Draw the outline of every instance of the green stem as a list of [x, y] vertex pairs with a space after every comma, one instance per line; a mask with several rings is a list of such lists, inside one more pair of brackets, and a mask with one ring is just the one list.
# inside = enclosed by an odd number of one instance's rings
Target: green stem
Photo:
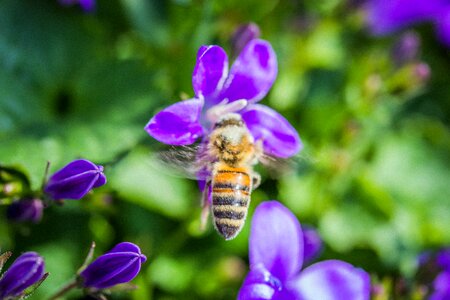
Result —
[[75, 278], [74, 280], [70, 282], [64, 286], [56, 293], [51, 297], [50, 296], [49, 300], [55, 300], [61, 297], [74, 288], [75, 288], [79, 285], [78, 284]]

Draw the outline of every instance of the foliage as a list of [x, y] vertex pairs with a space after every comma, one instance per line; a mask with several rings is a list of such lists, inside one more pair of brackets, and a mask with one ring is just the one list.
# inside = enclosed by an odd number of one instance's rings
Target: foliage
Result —
[[[193, 96], [191, 81], [197, 48], [204, 44], [218, 44], [230, 51], [233, 31], [241, 24], [251, 21], [259, 24], [263, 38], [271, 43], [278, 57], [279, 72], [272, 90], [262, 103], [272, 107], [286, 117], [299, 133], [305, 147], [287, 173], [274, 176], [261, 166], [262, 185], [253, 193], [249, 219], [258, 203], [275, 198], [293, 211], [301, 222], [318, 226], [326, 248], [320, 259], [341, 259], [363, 268], [396, 299], [419, 293], [415, 279], [417, 257], [422, 251], [450, 245], [450, 167], [449, 163], [450, 139], [449, 125], [450, 105], [449, 51], [434, 39], [433, 30], [426, 26], [415, 27], [422, 41], [420, 55], [400, 66], [393, 61], [392, 50], [402, 33], [382, 38], [371, 37], [364, 26], [364, 8], [342, 1], [213, 1], [99, 0], [95, 12], [85, 13], [78, 6], [65, 7], [52, 0], [36, 1], [2, 0], [0, 4], [0, 160], [0, 203], [10, 201], [16, 191], [39, 190], [48, 160], [52, 173], [76, 158], [85, 158], [104, 166], [108, 183], [83, 199], [46, 208], [40, 224], [12, 224], [5, 219], [6, 205], [0, 205], [0, 249], [14, 252], [14, 258], [25, 251], [36, 251], [44, 257], [49, 277], [33, 295], [31, 299], [44, 299], [70, 280], [86, 255], [91, 241], [97, 242], [98, 254], [125, 240], [138, 244], [148, 259], [134, 283], [139, 287], [131, 292], [113, 293], [111, 299], [235, 299], [247, 271], [249, 221], [236, 240], [226, 242], [209, 226], [205, 232], [200, 231], [200, 194], [194, 181], [173, 177], [169, 171], [157, 167], [154, 154], [164, 148], [142, 129], [156, 112], [180, 99]], [[410, 295], [398, 291], [399, 282], [406, 282]], [[429, 65], [430, 78], [419, 71], [420, 64]], [[81, 293], [73, 292], [70, 299], [80, 299]]]

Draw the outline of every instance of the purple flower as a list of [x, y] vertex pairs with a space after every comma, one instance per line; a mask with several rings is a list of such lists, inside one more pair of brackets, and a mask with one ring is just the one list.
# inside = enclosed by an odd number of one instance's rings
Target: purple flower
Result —
[[434, 290], [433, 294], [429, 297], [429, 300], [446, 300], [450, 299], [450, 271], [443, 271], [436, 277], [433, 283]]
[[276, 56], [270, 44], [266, 40], [254, 39], [248, 42], [233, 64], [228, 73], [228, 56], [220, 46], [203, 46], [199, 49], [192, 79], [195, 98], [179, 102], [166, 108], [154, 116], [144, 128], [153, 137], [161, 142], [172, 145], [188, 145], [193, 143], [202, 136], [207, 136], [218, 117], [226, 113], [233, 112], [239, 113], [256, 141], [261, 139], [265, 153], [284, 158], [294, 155], [301, 149], [302, 145], [298, 134], [285, 118], [269, 107], [256, 103], [262, 99], [269, 91], [277, 75], [277, 63]]
[[59, 0], [60, 5], [69, 6], [76, 4], [79, 4], [82, 8], [84, 11], [89, 12], [95, 10], [96, 5], [96, 1], [94, 0]]
[[12, 221], [19, 222], [24, 222], [29, 221], [34, 223], [38, 223], [42, 218], [43, 211], [44, 207], [41, 199], [24, 199], [17, 201], [13, 202], [12, 204], [8, 206], [7, 211], [7, 218]]
[[3, 275], [0, 280], [0, 299], [5, 299], [11, 297], [16, 297], [23, 294], [24, 290], [36, 283], [44, 277], [44, 263], [43, 258], [34, 252], [26, 252], [17, 258], [9, 268]]
[[103, 166], [98, 166], [87, 160], [82, 159], [73, 161], [52, 175], [45, 187], [44, 191], [52, 198], [56, 200], [59, 199], [80, 199], [86, 195], [91, 189], [99, 187], [106, 183], [106, 178], [103, 172]]
[[108, 288], [121, 283], [125, 283], [131, 281], [139, 273], [141, 266], [146, 260], [146, 256], [142, 254], [139, 247], [133, 243], [123, 242], [118, 244], [111, 250], [107, 253], [100, 256], [90, 264], [79, 274], [82, 279], [82, 285], [88, 288], [103, 289]]
[[439, 38], [448, 46], [450, 46], [450, 4], [448, 0], [368, 0], [367, 6], [368, 14], [368, 24], [373, 34], [378, 35], [385, 35], [407, 27], [420, 22], [431, 22], [436, 24]]
[[433, 291], [428, 300], [443, 300], [450, 299], [450, 248], [446, 248], [438, 252], [436, 256], [434, 257], [434, 261], [440, 270], [441, 271], [436, 277], [433, 282]]
[[291, 212], [277, 201], [270, 201], [261, 204], [257, 207], [253, 217], [250, 235], [249, 250], [250, 271], [241, 288], [238, 296], [238, 300], [259, 299], [307, 300], [311, 299], [332, 300], [362, 300], [369, 299], [370, 293], [370, 278], [366, 272], [342, 261], [336, 260], [329, 260], [316, 263], [302, 270], [304, 254], [303, 234], [299, 222]]
[[450, 271], [450, 248], [446, 248], [438, 252], [436, 259], [437, 263], [441, 268], [445, 270]]

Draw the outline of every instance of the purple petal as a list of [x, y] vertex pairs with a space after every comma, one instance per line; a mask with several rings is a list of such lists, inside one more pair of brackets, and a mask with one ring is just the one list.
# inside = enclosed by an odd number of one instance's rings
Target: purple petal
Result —
[[262, 265], [258, 265], [253, 267], [251, 271], [247, 275], [241, 288], [238, 295], [238, 300], [248, 300], [271, 299], [275, 299], [275, 294], [283, 288], [280, 281], [272, 276]]
[[0, 299], [18, 296], [27, 288], [39, 281], [44, 275], [44, 262], [41, 256], [34, 252], [26, 252], [17, 258], [14, 262], [4, 274], [0, 280]]
[[98, 174], [99, 176], [95, 182], [93, 186], [93, 188], [96, 188], [101, 186], [105, 184], [106, 184], [107, 180], [106, 177], [103, 172], [103, 168], [102, 166], [98, 166], [101, 173]]
[[387, 34], [408, 26], [412, 24], [424, 21], [432, 21], [441, 10], [445, 4], [446, 0], [391, 0], [387, 1], [379, 0], [372, 0], [368, 2], [368, 24], [373, 34], [378, 35], [382, 35]]
[[166, 108], [154, 116], [145, 127], [145, 129], [150, 136], [163, 143], [171, 145], [188, 145], [194, 143], [199, 137], [203, 135], [203, 129], [200, 123], [201, 112], [204, 104], [203, 100], [197, 99], [191, 99], [176, 103]]
[[262, 203], [257, 207], [252, 219], [249, 246], [249, 251], [250, 269], [256, 268], [256, 266], [260, 265], [264, 266], [267, 271], [282, 282], [288, 278], [299, 272], [302, 265], [303, 254], [302, 233], [299, 222], [293, 214], [284, 206], [275, 200]]
[[450, 271], [450, 248], [446, 248], [448, 249], [441, 250], [437, 255], [437, 256], [436, 260], [439, 266], [445, 270]]
[[96, 6], [96, 1], [94, 0], [79, 0], [79, 3], [81, 7], [82, 7], [84, 11], [89, 12], [94, 10]]
[[445, 8], [443, 13], [436, 19], [437, 27], [437, 34], [440, 40], [448, 47], [450, 47], [450, 5], [449, 5]]
[[439, 274], [433, 282], [434, 290], [433, 294], [430, 296], [429, 300], [446, 300], [450, 299], [450, 271], [446, 271], [448, 272], [443, 272]]
[[346, 262], [335, 260], [328, 260], [311, 265], [303, 270], [299, 276], [293, 280], [287, 283], [288, 288], [297, 294], [298, 298], [305, 300], [340, 300], [344, 299], [349, 300], [368, 300], [370, 297], [370, 278], [368, 274], [361, 269], [356, 268]]
[[64, 167], [60, 170], [53, 174], [47, 183], [44, 190], [52, 199], [80, 199], [86, 195], [92, 188], [105, 184], [106, 180], [103, 174], [103, 166], [98, 166], [87, 160], [75, 160]]
[[277, 74], [277, 64], [276, 55], [270, 44], [265, 40], [255, 39], [250, 41], [236, 59], [231, 68], [230, 73], [225, 83], [223, 91], [217, 102], [223, 99], [228, 99], [230, 102], [235, 100], [244, 99], [250, 102], [256, 102], [260, 100], [267, 94], [276, 78]]
[[228, 60], [226, 52], [221, 47], [213, 45], [214, 46], [201, 46], [198, 52], [196, 65], [193, 72], [192, 81], [194, 91], [197, 97], [198, 98], [207, 100], [216, 98], [221, 89], [228, 74]]
[[272, 109], [266, 106], [258, 104], [253, 104], [241, 113], [242, 117], [255, 140], [263, 140], [264, 153], [283, 158], [287, 158], [294, 155], [300, 151], [303, 147], [299, 135], [289, 122], [281, 115]]
[[118, 244], [107, 253], [127, 252], [131, 252], [141, 255], [141, 251], [139, 247], [136, 245], [132, 243], [128, 242], [123, 242]]
[[83, 279], [83, 285], [86, 287], [92, 287], [98, 289], [102, 289], [111, 287], [117, 284], [128, 282], [132, 280], [139, 273], [142, 263], [146, 261], [145, 255], [141, 254], [139, 247], [130, 243], [120, 243], [114, 247], [111, 251], [99, 257], [95, 260], [84, 270], [79, 274]]
[[237, 28], [233, 35], [232, 40], [233, 49], [233, 53], [237, 54], [241, 52], [248, 43], [249, 42], [254, 39], [258, 39], [260, 36], [260, 30], [257, 24], [253, 23], [247, 23]]
[[305, 263], [309, 262], [317, 257], [320, 253], [322, 249], [322, 241], [320, 236], [316, 230], [312, 227], [303, 225], [302, 228], [303, 235], [304, 251], [304, 259]]

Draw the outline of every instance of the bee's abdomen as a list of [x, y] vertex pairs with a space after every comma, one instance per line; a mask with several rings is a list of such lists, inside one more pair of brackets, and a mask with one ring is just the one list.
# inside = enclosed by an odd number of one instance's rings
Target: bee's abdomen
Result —
[[228, 168], [217, 171], [212, 182], [212, 208], [215, 226], [219, 233], [227, 240], [234, 238], [240, 231], [244, 224], [250, 199], [251, 179], [245, 169], [239, 168], [232, 168], [228, 167]]

